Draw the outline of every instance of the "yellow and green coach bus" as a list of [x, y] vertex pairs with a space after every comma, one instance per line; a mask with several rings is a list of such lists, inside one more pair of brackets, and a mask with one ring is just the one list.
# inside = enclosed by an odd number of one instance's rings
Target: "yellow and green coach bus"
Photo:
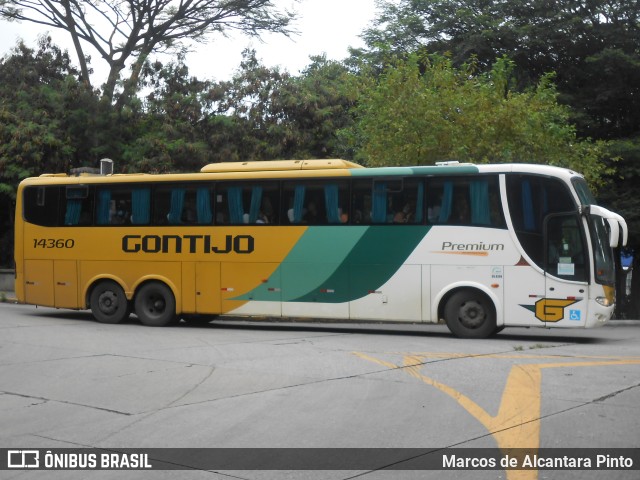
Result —
[[613, 313], [615, 271], [612, 247], [626, 242], [627, 228], [623, 218], [597, 205], [582, 176], [569, 170], [547, 166], [518, 164], [477, 165], [448, 162], [432, 166], [367, 168], [339, 159], [222, 163], [205, 166], [199, 173], [72, 176], [51, 173], [22, 181], [17, 192], [15, 236], [16, 294], [21, 303], [72, 309], [90, 309], [97, 321], [119, 324], [133, 312], [144, 325], [165, 326], [184, 318], [222, 315], [436, 323], [444, 320], [453, 334], [463, 337], [488, 337], [506, 326], [593, 327], [604, 324]]

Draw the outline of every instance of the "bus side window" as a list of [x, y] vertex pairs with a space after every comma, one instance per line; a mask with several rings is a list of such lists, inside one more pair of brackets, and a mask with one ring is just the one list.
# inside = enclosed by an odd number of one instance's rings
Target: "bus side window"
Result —
[[353, 224], [422, 224], [424, 220], [424, 204], [425, 192], [423, 180], [414, 178], [377, 178], [373, 179], [358, 179], [353, 181], [352, 208]]
[[64, 225], [69, 226], [81, 225], [84, 226], [91, 225], [93, 221], [92, 214], [92, 198], [89, 194], [89, 187], [85, 185], [74, 186], [65, 187], [65, 210]]
[[500, 200], [499, 189], [496, 176], [479, 176], [475, 177], [465, 177], [437, 178], [430, 180], [427, 190], [427, 216], [429, 224], [462, 225], [506, 228]]
[[289, 182], [285, 184], [283, 189], [286, 208], [283, 216], [286, 220], [284, 224], [294, 225], [303, 224], [319, 225], [323, 223], [324, 211], [319, 190], [316, 182]]
[[424, 185], [422, 180], [410, 179], [404, 179], [401, 190], [392, 194], [392, 199], [390, 204], [393, 208], [393, 223], [398, 224], [422, 224], [424, 219]]
[[212, 223], [213, 218], [211, 189], [207, 186], [198, 186], [195, 190], [195, 216], [197, 224], [208, 225]]
[[372, 183], [371, 179], [363, 180], [358, 179], [353, 181], [352, 186], [352, 220], [353, 224], [371, 224], [372, 206]]
[[232, 183], [228, 184], [219, 184], [216, 193], [216, 223], [223, 224], [257, 224], [255, 225], [277, 223], [277, 214], [279, 193], [278, 186], [275, 182], [263, 182], [244, 185]]
[[184, 185], [159, 186], [154, 193], [154, 224], [161, 225], [202, 225], [211, 224], [213, 218], [210, 189], [206, 186], [193, 187]]
[[24, 189], [23, 198], [24, 219], [30, 223], [42, 226], [56, 226], [63, 223], [63, 218], [61, 218], [60, 197], [60, 192], [61, 188], [57, 186], [29, 186]]
[[327, 180], [322, 187], [321, 202], [324, 201], [326, 223], [334, 225], [339, 224], [345, 224], [349, 223], [349, 214], [347, 196], [349, 195], [347, 182], [335, 180]]
[[97, 189], [96, 214], [96, 223], [99, 225], [146, 225], [150, 223], [151, 211], [151, 189], [147, 186], [127, 186], [125, 187], [105, 187]]
[[331, 180], [296, 182], [288, 182], [283, 185], [283, 196], [285, 204], [283, 211], [284, 224], [294, 225], [298, 224], [319, 225], [343, 224], [348, 223], [348, 183], [343, 180]]
[[428, 190], [427, 213], [429, 223], [434, 224], [457, 224], [468, 223], [469, 202], [468, 201], [468, 192], [460, 179], [442, 178], [436, 178], [429, 181], [427, 189]]
[[224, 225], [229, 223], [228, 213], [228, 208], [226, 200], [226, 195], [222, 188], [218, 185], [215, 192], [215, 209], [214, 207], [215, 215], [215, 224], [220, 225]]

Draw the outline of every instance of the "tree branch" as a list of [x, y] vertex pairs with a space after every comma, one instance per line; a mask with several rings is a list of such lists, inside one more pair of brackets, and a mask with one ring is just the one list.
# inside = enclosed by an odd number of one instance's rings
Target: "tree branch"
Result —
[[[124, 97], [134, 94], [141, 68], [140, 57], [144, 60], [153, 53], [165, 50], [181, 49], [185, 40], [205, 42], [211, 33], [233, 30], [256, 36], [264, 32], [273, 32], [291, 35], [290, 23], [295, 18], [293, 13], [276, 9], [272, 0], [120, 0], [113, 1], [99, 0], [0, 0], [0, 17], [11, 20], [26, 21], [64, 30], [71, 35], [81, 67], [83, 77], [88, 81], [88, 71], [81, 41], [94, 47], [110, 68], [107, 81], [103, 88], [103, 97], [113, 100], [120, 73], [128, 62], [133, 61], [132, 74], [126, 81]], [[128, 100], [121, 97], [118, 103]]]

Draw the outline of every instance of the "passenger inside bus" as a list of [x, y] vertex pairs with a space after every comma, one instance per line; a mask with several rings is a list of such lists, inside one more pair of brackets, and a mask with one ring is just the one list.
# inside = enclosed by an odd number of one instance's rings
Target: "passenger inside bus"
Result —
[[455, 196], [453, 204], [453, 210], [452, 217], [450, 223], [455, 224], [469, 224], [470, 220], [470, 209], [468, 200], [466, 195], [460, 193]]

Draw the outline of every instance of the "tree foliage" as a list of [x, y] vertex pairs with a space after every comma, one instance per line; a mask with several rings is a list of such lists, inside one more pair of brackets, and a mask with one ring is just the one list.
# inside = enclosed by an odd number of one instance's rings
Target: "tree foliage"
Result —
[[239, 69], [230, 81], [214, 84], [207, 95], [212, 114], [208, 118], [212, 128], [210, 139], [213, 149], [225, 152], [225, 160], [235, 160], [303, 158], [323, 158], [334, 155], [339, 147], [336, 131], [351, 124], [352, 118], [349, 112], [355, 101], [356, 95], [351, 87], [352, 77], [344, 66], [321, 56], [311, 58], [311, 64], [298, 76], [293, 76], [276, 68], [265, 67], [255, 56], [255, 51], [247, 50]]
[[94, 48], [109, 67], [108, 77], [103, 87], [103, 96], [109, 101], [113, 100], [121, 72], [129, 63], [131, 67], [130, 75], [123, 81], [123, 90], [117, 104], [122, 108], [137, 92], [140, 75], [144, 64], [151, 54], [161, 51], [175, 50], [184, 47], [184, 40], [205, 41], [209, 33], [237, 30], [253, 35], [268, 32], [290, 33], [289, 24], [293, 17], [291, 12], [277, 10], [272, 0], [185, 0], [177, 2], [172, 0], [119, 0], [115, 1], [45, 0], [0, 0], [0, 16], [10, 20], [26, 21], [66, 31], [71, 37], [81, 69], [82, 79], [87, 85], [91, 85], [89, 68], [85, 49], [86, 45]]
[[369, 165], [406, 165], [431, 164], [440, 160], [456, 160], [480, 163], [520, 162], [543, 163], [567, 167], [583, 172], [595, 184], [606, 170], [600, 159], [603, 154], [603, 143], [576, 139], [575, 129], [568, 121], [569, 109], [558, 104], [557, 95], [550, 76], [544, 76], [535, 88], [522, 92], [513, 91], [513, 63], [505, 59], [498, 59], [488, 72], [477, 74], [473, 64], [465, 64], [459, 68], [454, 68], [450, 59], [437, 56], [426, 57], [421, 62], [416, 55], [389, 68], [363, 93], [359, 107], [358, 136], [361, 142], [360, 158]]
[[82, 160], [93, 132], [91, 112], [97, 112], [98, 102], [94, 95], [76, 80], [77, 72], [72, 66], [68, 55], [52, 44], [49, 38], [42, 37], [36, 50], [19, 43], [10, 54], [0, 59], [0, 265], [10, 265], [12, 261], [13, 231], [13, 204], [18, 183], [25, 178], [47, 172], [69, 171], [71, 167], [82, 166]]
[[506, 56], [514, 61], [519, 81], [532, 85], [548, 72], [555, 72], [563, 103], [575, 106], [580, 133], [597, 138], [627, 136], [636, 133], [640, 127], [640, 13], [636, 0], [571, 0], [563, 1], [533, 0], [501, 0], [497, 1], [475, 0], [384, 0], [379, 3], [381, 11], [373, 26], [363, 33], [368, 48], [353, 53], [374, 64], [384, 63], [389, 54], [404, 55], [425, 50], [431, 53], [450, 54], [456, 67], [475, 57], [480, 68], [489, 69], [495, 58]]
[[146, 90], [150, 90], [140, 106], [141, 113], [130, 117], [130, 140], [123, 146], [121, 159], [128, 171], [146, 172], [195, 171], [214, 159], [206, 140], [206, 122], [202, 97], [211, 84], [191, 76], [183, 58], [179, 56], [177, 60], [167, 65], [157, 62], [146, 65], [142, 73], [143, 83]]
[[67, 54], [51, 44], [50, 39], [42, 37], [37, 50], [30, 49], [20, 42], [11, 54], [0, 60], [0, 192], [13, 196], [18, 182], [24, 178], [50, 171], [65, 171], [82, 164], [80, 157], [86, 153], [86, 140], [91, 134], [90, 114], [98, 109], [94, 94], [76, 81], [77, 71], [73, 68]]

